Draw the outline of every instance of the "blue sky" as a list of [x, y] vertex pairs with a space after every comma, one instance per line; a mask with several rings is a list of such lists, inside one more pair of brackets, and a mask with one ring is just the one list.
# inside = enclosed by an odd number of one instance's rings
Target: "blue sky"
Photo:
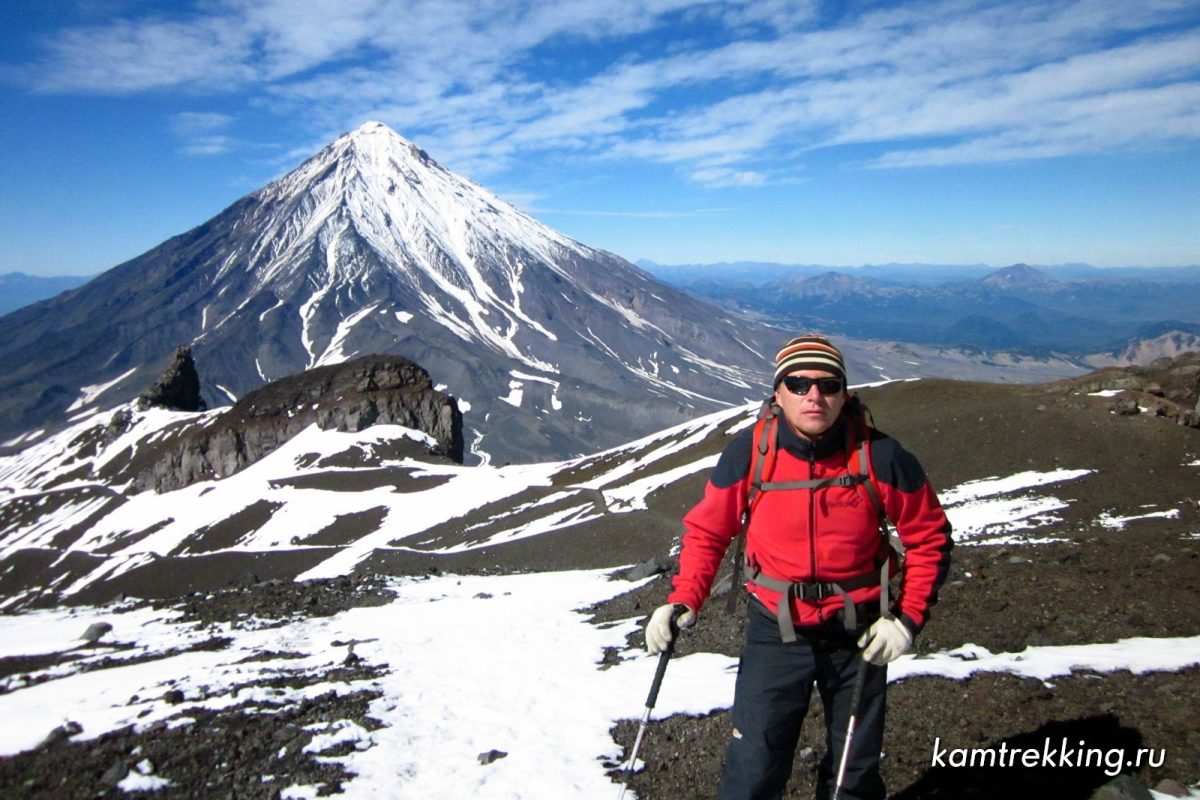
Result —
[[32, 0], [0, 6], [0, 273], [89, 274], [108, 268], [204, 221], [240, 197], [280, 176], [344, 131], [372, 118], [387, 123], [452, 170], [471, 178], [570, 236], [629, 258], [682, 263], [748, 260], [851, 265], [888, 262], [1143, 265], [1200, 264], [1200, 5], [1193, 0], [842, 2], [619, 0], [532, 2], [509, 0], [214, 0], [160, 3], [113, 0]]

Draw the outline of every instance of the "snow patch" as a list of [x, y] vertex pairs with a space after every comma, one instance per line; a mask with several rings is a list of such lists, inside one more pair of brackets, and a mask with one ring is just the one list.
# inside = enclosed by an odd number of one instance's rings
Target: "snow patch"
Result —
[[469, 452], [478, 459], [479, 466], [488, 466], [491, 462], [491, 455], [481, 448], [482, 441], [485, 437], [485, 434], [476, 429], [471, 429], [474, 436], [468, 448]]
[[[546, 384], [551, 387], [551, 394], [550, 403], [553, 410], [557, 411], [562, 409], [562, 404], [558, 397], [558, 391], [560, 386], [560, 382], [543, 376], [531, 375], [514, 370], [510, 370], [510, 375], [514, 378], [520, 381], [532, 381]], [[514, 405], [520, 406], [519, 399]], [[510, 389], [513, 388], [514, 383], [510, 383]]]
[[315, 366], [343, 363], [356, 353], [347, 354], [344, 349], [347, 340], [357, 324], [374, 312], [380, 305], [376, 304], [371, 306], [361, 309], [342, 320], [328, 346], [316, 362]]
[[509, 383], [510, 393], [506, 396], [500, 396], [500, 400], [515, 407], [520, 408], [522, 404], [524, 391], [522, 381], [514, 380]]
[[967, 644], [953, 650], [922, 656], [906, 655], [888, 665], [888, 682], [894, 682], [918, 676], [936, 676], [960, 680], [968, 678], [977, 673], [996, 672], [1043, 680], [1069, 675], [1073, 670], [1090, 670], [1100, 672], [1114, 672], [1127, 670], [1135, 674], [1188, 669], [1200, 664], [1200, 637], [1162, 638], [1139, 637], [1098, 644], [1029, 647], [1018, 653], [993, 654], [985, 648], [972, 644]]
[[134, 367], [111, 381], [104, 383], [81, 387], [79, 397], [67, 409], [68, 413], [75, 411], [93, 403], [98, 397], [135, 373], [139, 367]]
[[28, 432], [21, 434], [14, 438], [3, 442], [0, 446], [7, 447], [16, 447], [23, 444], [34, 441], [45, 435], [46, 429], [39, 429], [37, 430]]
[[[1067, 508], [1067, 503], [1053, 496], [1036, 494], [1027, 490], [1051, 484], [1077, 479], [1094, 472], [1086, 469], [1073, 470], [1059, 469], [1048, 472], [1029, 471], [1002, 478], [991, 478], [967, 482], [940, 494], [940, 499], [954, 530], [954, 538], [957, 543], [994, 545], [1030, 541], [1030, 532], [1062, 520], [1051, 512]], [[1044, 537], [1038, 541], [1049, 541]]]
[[275, 305], [260, 314], [258, 319], [261, 324], [269, 314], [275, 310], [283, 306], [284, 302], [282, 299], [277, 299]]
[[1107, 529], [1124, 529], [1129, 522], [1151, 519], [1177, 519], [1180, 514], [1179, 509], [1170, 509], [1162, 511], [1130, 516], [1117, 516], [1107, 512], [1102, 513], [1096, 522]]
[[117, 787], [126, 792], [156, 791], [172, 785], [172, 781], [153, 775], [154, 767], [148, 759], [144, 759], [132, 768], [125, 778], [118, 782]]

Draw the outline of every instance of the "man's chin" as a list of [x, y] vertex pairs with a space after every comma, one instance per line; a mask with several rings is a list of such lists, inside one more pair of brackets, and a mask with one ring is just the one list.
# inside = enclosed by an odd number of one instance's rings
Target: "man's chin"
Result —
[[809, 438], [817, 438], [829, 430], [831, 426], [823, 422], [814, 422], [810, 424], [802, 424], [796, 428], [800, 433]]

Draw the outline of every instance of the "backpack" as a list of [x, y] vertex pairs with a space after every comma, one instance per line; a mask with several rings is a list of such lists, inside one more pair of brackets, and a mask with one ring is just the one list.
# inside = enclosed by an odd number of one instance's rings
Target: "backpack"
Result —
[[[848, 631], [857, 629], [857, 611], [848, 591], [873, 585], [877, 579], [881, 585], [880, 615], [889, 615], [889, 580], [893, 564], [898, 566], [902, 549], [898, 540], [890, 534], [888, 519], [871, 465], [870, 436], [874, 428], [869, 409], [856, 395], [851, 395], [842, 413], [847, 419], [847, 472], [834, 478], [781, 482], [770, 481], [777, 455], [777, 435], [781, 409], [769, 398], [758, 411], [753, 434], [749, 472], [752, 477], [738, 535], [732, 549], [731, 580], [735, 587], [739, 570], [745, 579], [782, 593], [777, 616], [782, 640], [786, 642], [796, 641], [790, 613], [790, 597], [808, 600], [838, 594], [843, 598], [844, 610], [843, 623]], [[790, 582], [765, 575], [745, 559], [746, 537], [752, 513], [766, 491], [811, 489], [816, 490], [833, 486], [854, 486], [864, 495], [875, 512], [879, 527], [878, 578], [875, 570], [838, 582]], [[740, 594], [731, 588], [727, 609], [734, 612]]]

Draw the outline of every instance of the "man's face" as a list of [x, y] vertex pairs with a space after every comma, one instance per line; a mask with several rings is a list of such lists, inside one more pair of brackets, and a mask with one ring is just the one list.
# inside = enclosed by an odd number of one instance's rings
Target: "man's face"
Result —
[[[811, 439], [816, 438], [829, 429], [837, 419], [846, 401], [844, 382], [841, 390], [831, 394], [821, 394], [819, 385], [815, 381], [824, 378], [837, 378], [834, 374], [826, 371], [802, 369], [790, 372], [779, 385], [775, 393], [776, 403], [781, 407], [785, 419], [796, 432]], [[791, 377], [808, 378], [814, 381], [805, 394], [796, 394], [788, 388], [786, 380]]]

